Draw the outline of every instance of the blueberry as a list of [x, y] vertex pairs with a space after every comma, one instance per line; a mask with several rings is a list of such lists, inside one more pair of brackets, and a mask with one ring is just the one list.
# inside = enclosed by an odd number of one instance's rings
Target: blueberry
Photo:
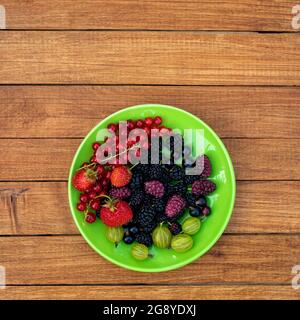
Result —
[[133, 243], [134, 239], [132, 236], [124, 236], [123, 240], [125, 244], [129, 244]]
[[132, 226], [129, 230], [130, 233], [134, 235], [137, 235], [135, 234], [139, 233], [139, 228], [136, 226]]
[[200, 216], [201, 213], [200, 208], [196, 207], [190, 207], [190, 211], [189, 213], [192, 217], [196, 217]]
[[196, 205], [202, 207], [206, 206], [206, 201], [205, 197], [200, 197], [195, 203]]
[[206, 216], [210, 215], [211, 211], [210, 207], [206, 206], [202, 209], [202, 213], [205, 217]]

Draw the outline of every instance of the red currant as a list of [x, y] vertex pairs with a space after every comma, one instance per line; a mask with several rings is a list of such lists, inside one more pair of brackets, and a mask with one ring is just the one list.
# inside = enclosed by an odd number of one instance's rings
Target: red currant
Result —
[[139, 149], [138, 148], [135, 152], [135, 156], [138, 157], [142, 156], [141, 155], [141, 150]]
[[89, 196], [86, 194], [81, 194], [80, 197], [80, 201], [83, 203], [87, 203], [89, 199]]
[[112, 123], [108, 125], [107, 128], [110, 132], [116, 132], [117, 130], [117, 125], [113, 123]]
[[86, 204], [82, 202], [79, 202], [77, 205], [77, 209], [80, 211], [85, 211], [86, 207]]
[[100, 143], [96, 142], [95, 141], [92, 145], [93, 150], [95, 151], [100, 147]]
[[93, 210], [99, 210], [101, 207], [100, 201], [98, 199], [94, 199], [96, 200], [91, 201], [90, 206]]
[[154, 124], [156, 125], [160, 125], [162, 122], [162, 118], [160, 116], [156, 116], [154, 119]]
[[165, 127], [161, 127], [160, 129], [160, 133], [164, 135], [165, 133], [166, 135], [169, 134], [169, 129]]
[[85, 217], [85, 221], [88, 223], [94, 223], [96, 220], [96, 214], [92, 212], [88, 212]]
[[106, 186], [107, 188], [109, 184], [109, 180], [108, 180], [105, 178], [101, 180], [101, 183], [104, 190]]
[[100, 193], [102, 190], [102, 185], [99, 183], [98, 183], [93, 187], [93, 191], [97, 192], [95, 193]]
[[92, 163], [96, 163], [97, 162], [97, 158], [96, 155], [93, 155], [90, 159], [91, 164]]
[[144, 125], [144, 124], [143, 120], [139, 119], [138, 121], [137, 119], [136, 125], [138, 128], [142, 128]]
[[145, 119], [145, 124], [147, 127], [151, 127], [151, 126], [153, 123], [153, 119], [149, 117]]
[[96, 169], [98, 177], [99, 177], [103, 174], [104, 170], [104, 169], [103, 165], [99, 164], [100, 165], [97, 165]]
[[149, 137], [151, 133], [151, 129], [149, 127], [145, 127], [144, 130]]
[[105, 175], [105, 177], [108, 181], [110, 179], [112, 172], [113, 171], [107, 171]]
[[89, 198], [90, 199], [94, 199], [97, 195], [95, 191], [92, 191], [88, 194]]
[[127, 145], [128, 148], [132, 147], [136, 142], [133, 140], [128, 140]]
[[133, 121], [131, 120], [127, 120], [127, 127], [130, 132], [132, 129], [134, 129], [135, 126]]

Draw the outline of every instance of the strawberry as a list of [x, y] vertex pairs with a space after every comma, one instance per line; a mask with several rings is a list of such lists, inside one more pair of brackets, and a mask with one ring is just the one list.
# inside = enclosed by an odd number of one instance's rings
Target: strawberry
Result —
[[125, 166], [120, 166], [113, 169], [110, 179], [111, 179], [111, 184], [116, 187], [122, 187], [126, 185], [130, 182], [132, 175], [131, 171]]
[[120, 200], [113, 200], [111, 199], [106, 202], [106, 204], [101, 208], [100, 213], [100, 217], [103, 223], [111, 227], [117, 227], [126, 224], [131, 221], [133, 217], [133, 213], [131, 208], [127, 202]]
[[95, 184], [96, 180], [96, 172], [93, 170], [89, 168], [80, 168], [73, 177], [72, 182], [73, 186], [78, 190], [82, 192], [83, 192], [89, 189]]

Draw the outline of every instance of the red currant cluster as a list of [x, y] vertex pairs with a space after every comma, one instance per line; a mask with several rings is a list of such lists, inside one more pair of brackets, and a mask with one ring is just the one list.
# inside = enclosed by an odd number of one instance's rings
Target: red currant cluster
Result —
[[[111, 179], [112, 171], [122, 165], [119, 163], [130, 163], [130, 157], [128, 160], [128, 150], [135, 147], [135, 153], [136, 157], [140, 157], [141, 149], [149, 149], [151, 145], [150, 136], [151, 138], [151, 129], [158, 129], [158, 132], [162, 135], [170, 133], [172, 130], [162, 125], [162, 119], [160, 116], [152, 117], [148, 117], [144, 119], [132, 120], [127, 120], [125, 128], [127, 130], [123, 131], [122, 130], [118, 123], [112, 123], [107, 126], [108, 131], [111, 133], [111, 136], [105, 138], [103, 142], [95, 142], [92, 144], [93, 154], [89, 162], [84, 162], [79, 169], [73, 179], [73, 185], [81, 192], [77, 206], [78, 210], [85, 213], [85, 220], [89, 223], [93, 223], [96, 219], [96, 214], [89, 209], [91, 209], [97, 212], [101, 207], [103, 203], [103, 196], [107, 195], [111, 185]], [[105, 143], [106, 152], [108, 156], [112, 151], [110, 146], [114, 145], [116, 154], [113, 158], [112, 163], [98, 163], [96, 154], [99, 147]], [[127, 139], [130, 132], [135, 129], [141, 129], [147, 134], [144, 136], [137, 136], [135, 140]], [[122, 145], [120, 141], [120, 136], [126, 136], [126, 145]]]

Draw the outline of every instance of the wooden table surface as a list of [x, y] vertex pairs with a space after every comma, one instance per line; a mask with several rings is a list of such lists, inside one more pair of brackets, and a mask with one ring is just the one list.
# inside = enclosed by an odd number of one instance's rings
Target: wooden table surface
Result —
[[[292, 28], [292, 8], [298, 1], [254, 0], [224, 1], [93, 0], [89, 1], [55, 0], [51, 1], [0, 0], [6, 11], [6, 29], [0, 32], [0, 265], [6, 268], [6, 288], [0, 291], [0, 299], [55, 299], [72, 298], [95, 299], [137, 298], [188, 299], [260, 298], [265, 299], [300, 299], [300, 291], [292, 288], [292, 267], [300, 262], [300, 32]], [[217, 243], [206, 255], [182, 269], [158, 274], [144, 274], [122, 269], [103, 259], [91, 249], [79, 234], [72, 220], [67, 200], [67, 177], [72, 158], [82, 139], [93, 126], [109, 114], [124, 107], [141, 103], [158, 103], [174, 105], [196, 114], [213, 128], [223, 140], [233, 159], [237, 180], [237, 197], [233, 216], [225, 233]]]

